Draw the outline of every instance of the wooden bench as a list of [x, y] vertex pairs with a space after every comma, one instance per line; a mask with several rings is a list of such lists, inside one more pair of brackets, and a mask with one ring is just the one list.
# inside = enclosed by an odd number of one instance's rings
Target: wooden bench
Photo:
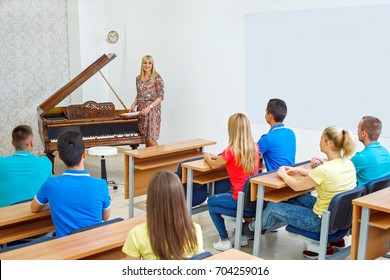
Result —
[[137, 217], [99, 227], [52, 240], [29, 246], [9, 251], [0, 254], [0, 260], [16, 260], [20, 259], [25, 260], [65, 260], [88, 259], [123, 259], [126, 255], [120, 251], [127, 237], [129, 230], [137, 225], [146, 221], [146, 217]]
[[22, 239], [32, 237], [38, 235], [47, 233], [56, 230], [54, 226], [51, 219], [51, 214], [50, 210], [37, 213], [32, 213], [30, 207], [30, 201], [22, 203], [0, 208], [0, 244], [3, 244]]

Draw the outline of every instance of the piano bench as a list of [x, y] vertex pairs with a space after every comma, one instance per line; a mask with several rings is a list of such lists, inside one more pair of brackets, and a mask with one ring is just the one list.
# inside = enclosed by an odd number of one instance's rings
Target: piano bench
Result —
[[106, 169], [105, 156], [110, 156], [115, 155], [119, 152], [118, 151], [116, 147], [104, 146], [99, 146], [95, 147], [92, 147], [88, 149], [88, 150], [89, 155], [97, 156], [101, 156], [101, 178], [106, 180], [108, 184], [113, 184], [113, 189], [117, 189], [118, 187], [114, 181], [107, 181], [107, 173]]

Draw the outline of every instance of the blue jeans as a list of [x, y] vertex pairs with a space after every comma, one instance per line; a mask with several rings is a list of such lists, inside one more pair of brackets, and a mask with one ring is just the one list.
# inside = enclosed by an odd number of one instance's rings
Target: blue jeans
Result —
[[228, 238], [228, 235], [224, 221], [221, 215], [223, 212], [223, 208], [229, 208], [227, 209], [237, 210], [237, 200], [232, 199], [232, 192], [224, 193], [219, 194], [209, 197], [207, 202], [208, 206], [209, 213], [214, 224], [219, 234], [221, 240], [224, 240]]
[[[269, 228], [277, 223], [284, 222], [295, 227], [315, 233], [319, 233], [321, 229], [321, 218], [312, 211], [313, 207], [316, 201], [316, 197], [309, 194], [305, 194], [296, 198], [288, 200], [287, 202], [275, 203], [269, 202], [267, 206], [263, 211], [262, 218], [262, 229], [264, 230]], [[251, 224], [251, 227], [254, 228], [254, 224]]]

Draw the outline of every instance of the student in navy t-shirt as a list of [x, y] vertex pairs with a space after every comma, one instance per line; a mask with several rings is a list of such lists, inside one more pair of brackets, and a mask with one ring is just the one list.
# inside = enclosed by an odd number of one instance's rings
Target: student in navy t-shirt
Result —
[[80, 132], [69, 131], [60, 135], [58, 139], [57, 148], [60, 158], [68, 168], [61, 176], [48, 178], [44, 183], [36, 195], [31, 204], [32, 213], [51, 209], [53, 223], [56, 229], [56, 236], [59, 237], [65, 236], [77, 229], [88, 226], [100, 223], [109, 219], [111, 206], [108, 188], [107, 184], [105, 180], [91, 177], [86, 169], [84, 171], [84, 159], [86, 155], [84, 144]]

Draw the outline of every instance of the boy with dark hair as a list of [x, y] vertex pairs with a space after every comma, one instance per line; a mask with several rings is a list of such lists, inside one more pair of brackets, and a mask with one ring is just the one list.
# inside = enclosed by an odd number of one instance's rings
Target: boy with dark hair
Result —
[[260, 151], [263, 156], [267, 170], [268, 171], [276, 170], [281, 166], [288, 166], [295, 163], [296, 143], [295, 133], [290, 129], [285, 127], [283, 122], [287, 114], [287, 108], [286, 104], [283, 100], [274, 98], [269, 100], [266, 109], [265, 119], [271, 128], [267, 134], [262, 135], [258, 143]]
[[59, 154], [59, 158], [64, 162], [68, 169], [60, 176], [47, 179], [38, 192], [31, 204], [32, 213], [51, 209], [52, 219], [56, 229], [56, 236], [59, 237], [65, 236], [76, 229], [100, 223], [109, 219], [111, 206], [108, 188], [107, 184], [105, 180], [91, 177], [86, 169], [84, 171], [84, 159], [86, 155], [84, 144], [80, 132], [69, 131], [62, 134], [58, 137], [57, 149]]
[[8, 206], [15, 203], [33, 198], [45, 180], [52, 175], [52, 164], [46, 156], [42, 157], [39, 157], [31, 153], [34, 146], [34, 139], [31, 127], [27, 125], [19, 125], [14, 128], [12, 132], [12, 144], [15, 148], [15, 153], [10, 156], [0, 156], [0, 207]]

